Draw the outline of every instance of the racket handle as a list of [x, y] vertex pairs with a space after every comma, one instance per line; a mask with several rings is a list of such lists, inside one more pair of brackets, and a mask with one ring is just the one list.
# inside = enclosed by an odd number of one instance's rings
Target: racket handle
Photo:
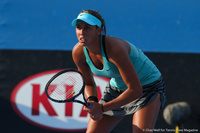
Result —
[[92, 108], [92, 104], [88, 103], [87, 102], [86, 106], [89, 110], [90, 109]]

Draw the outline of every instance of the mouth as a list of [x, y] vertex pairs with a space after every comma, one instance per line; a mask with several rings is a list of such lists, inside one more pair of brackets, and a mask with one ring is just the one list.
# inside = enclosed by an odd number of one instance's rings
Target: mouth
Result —
[[83, 37], [81, 37], [80, 40], [81, 43], [83, 43], [87, 40]]

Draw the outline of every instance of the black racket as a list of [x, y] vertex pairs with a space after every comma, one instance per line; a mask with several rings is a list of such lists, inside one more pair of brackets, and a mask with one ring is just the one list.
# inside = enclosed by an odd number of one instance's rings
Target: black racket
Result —
[[[87, 103], [87, 101], [84, 94], [85, 84], [85, 80], [83, 75], [82, 74], [82, 73], [75, 69], [66, 69], [64, 70], [63, 70], [54, 75], [47, 83], [45, 88], [45, 92], [48, 98], [53, 101], [56, 102], [62, 103], [69, 102], [75, 102], [80, 103], [87, 107], [87, 108], [91, 108], [92, 106], [91, 104]], [[81, 95], [82, 94], [84, 100], [83, 101], [79, 100], [77, 100], [77, 97]]]

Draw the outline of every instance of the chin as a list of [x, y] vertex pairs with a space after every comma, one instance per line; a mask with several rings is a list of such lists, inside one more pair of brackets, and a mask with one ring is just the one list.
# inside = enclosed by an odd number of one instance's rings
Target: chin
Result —
[[79, 42], [80, 45], [85, 46], [85, 42]]

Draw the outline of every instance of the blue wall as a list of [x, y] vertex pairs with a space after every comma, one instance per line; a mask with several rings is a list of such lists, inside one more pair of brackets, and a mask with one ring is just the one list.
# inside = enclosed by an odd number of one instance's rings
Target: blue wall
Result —
[[113, 0], [100, 0], [102, 1], [88, 0], [86, 1], [80, 0], [18, 0], [0, 0], [0, 49], [45, 50], [71, 50], [77, 41], [75, 33], [75, 28], [71, 26], [71, 22], [78, 14], [82, 9], [90, 9], [99, 10], [106, 22], [108, 35], [115, 36], [125, 39], [133, 43], [144, 51], [151, 52], [167, 52], [200, 53], [200, 7], [199, 9], [200, 1], [198, 0], [125, 0], [121, 1]]

